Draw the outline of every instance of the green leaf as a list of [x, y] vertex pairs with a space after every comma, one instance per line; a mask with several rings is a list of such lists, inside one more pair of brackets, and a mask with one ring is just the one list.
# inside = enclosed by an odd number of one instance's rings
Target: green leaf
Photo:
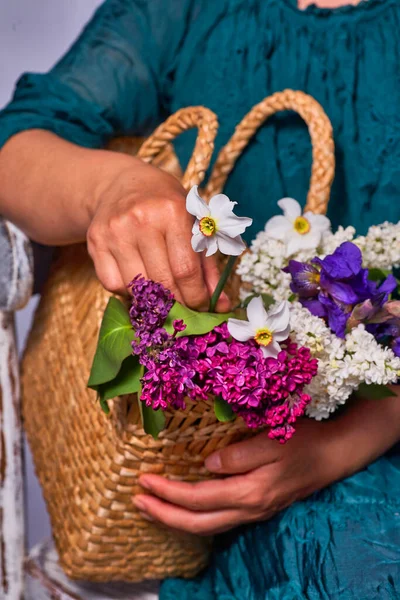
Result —
[[228, 422], [234, 420], [236, 416], [229, 404], [219, 396], [216, 396], [214, 402], [214, 411], [216, 416], [219, 421], [224, 422]]
[[178, 333], [177, 337], [192, 335], [201, 335], [209, 332], [215, 327], [227, 321], [231, 317], [235, 317], [234, 313], [216, 313], [196, 312], [184, 306], [177, 302], [175, 302], [168, 316], [164, 326], [168, 333], [173, 333], [173, 320], [183, 320], [186, 325], [186, 329], [183, 331]]
[[379, 282], [385, 280], [387, 277], [391, 272], [390, 270], [385, 270], [377, 268], [372, 268], [368, 270], [368, 279], [372, 281]]
[[253, 294], [247, 297], [246, 298], [242, 304], [243, 308], [247, 308], [248, 305], [252, 299], [261, 295], [263, 302], [265, 308], [267, 309], [272, 305], [276, 302], [275, 301], [274, 299], [271, 295], [263, 293], [261, 294]]
[[157, 441], [159, 434], [165, 427], [165, 416], [164, 412], [160, 408], [156, 411], [151, 408], [146, 406], [145, 403], [140, 400], [141, 394], [141, 385], [140, 380], [143, 376], [144, 372], [144, 367], [140, 365], [140, 374], [138, 395], [138, 399], [139, 409], [142, 421], [143, 428], [146, 433], [150, 435]]
[[359, 397], [372, 399], [376, 400], [383, 399], [389, 397], [395, 397], [396, 395], [390, 388], [384, 385], [373, 384], [369, 384], [361, 383], [357, 390], [355, 394]]
[[112, 380], [116, 377], [120, 370], [122, 363], [132, 352], [131, 344], [135, 337], [130, 320], [128, 310], [123, 303], [112, 296], [109, 301], [104, 313], [99, 335], [98, 343], [91, 370], [88, 386], [96, 390], [99, 385]]
[[141, 406], [141, 410], [142, 418], [143, 428], [146, 433], [150, 435], [157, 441], [159, 434], [165, 427], [165, 416], [164, 412], [160, 409], [154, 411], [151, 407], [147, 407], [144, 403], [139, 400]]
[[103, 411], [106, 415], [108, 415], [110, 414], [110, 410], [108, 404], [108, 403], [104, 398], [101, 393], [101, 391], [99, 391], [99, 399], [100, 405]]
[[141, 366], [136, 356], [131, 355], [123, 361], [120, 371], [114, 379], [99, 385], [98, 390], [100, 397], [104, 402], [108, 400], [122, 395], [138, 393], [140, 389]]

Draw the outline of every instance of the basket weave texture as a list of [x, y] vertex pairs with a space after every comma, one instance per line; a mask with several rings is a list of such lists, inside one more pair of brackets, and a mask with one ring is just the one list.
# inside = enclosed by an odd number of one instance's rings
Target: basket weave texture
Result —
[[[142, 430], [136, 397], [123, 397], [110, 402], [111, 417], [104, 415], [92, 390], [87, 389], [86, 384], [96, 346], [102, 315], [110, 295], [98, 281], [84, 244], [62, 249], [46, 286], [36, 316], [23, 361], [23, 409], [27, 434], [49, 512], [61, 565], [70, 578], [101, 582], [120, 580], [131, 582], [175, 576], [192, 577], [207, 565], [210, 547], [209, 539], [174, 532], [141, 518], [132, 501], [132, 496], [143, 491], [138, 484], [138, 476], [147, 472], [160, 474], [173, 479], [196, 481], [211, 477], [204, 467], [204, 459], [215, 450], [239, 440], [249, 434], [240, 418], [232, 423], [220, 423], [215, 418], [212, 403], [189, 403], [186, 412], [166, 412], [167, 427], [156, 441]], [[296, 110], [308, 124], [313, 146], [313, 167], [307, 204], [308, 210], [325, 213], [334, 172], [334, 154], [331, 125], [320, 105], [310, 97], [300, 92], [287, 90], [275, 94], [254, 107], [238, 126], [230, 141], [220, 153], [205, 191], [205, 197], [220, 192], [238, 157], [256, 131], [270, 115], [282, 110]], [[182, 180], [186, 189], [202, 182], [212, 155], [217, 128], [216, 115], [202, 106], [180, 110], [157, 129], [139, 150], [139, 157], [148, 162], [160, 160], [177, 174], [177, 165], [170, 142], [183, 131], [197, 126], [198, 136], [193, 155]], [[113, 147], [126, 150], [122, 141]]]

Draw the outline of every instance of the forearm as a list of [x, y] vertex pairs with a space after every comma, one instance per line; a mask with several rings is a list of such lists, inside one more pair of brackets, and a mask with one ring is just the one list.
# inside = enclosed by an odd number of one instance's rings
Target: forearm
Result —
[[391, 386], [392, 391], [397, 395], [382, 399], [372, 400], [365, 398], [356, 401], [343, 412], [339, 419], [328, 423], [332, 428], [335, 440], [333, 461], [337, 465], [341, 479], [361, 469], [382, 455], [400, 440], [400, 386]]
[[49, 132], [42, 130], [29, 130], [13, 136], [5, 145], [0, 153], [0, 214], [15, 223], [34, 240], [44, 244], [57, 245], [72, 243], [84, 240], [91, 218], [92, 210], [105, 187], [124, 173], [134, 171], [139, 159], [125, 155], [104, 150], [85, 149], [68, 142]]

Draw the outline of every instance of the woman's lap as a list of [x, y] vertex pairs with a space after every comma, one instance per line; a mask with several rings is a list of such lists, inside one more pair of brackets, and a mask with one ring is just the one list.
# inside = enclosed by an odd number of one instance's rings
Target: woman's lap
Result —
[[361, 472], [314, 495], [306, 501], [299, 502], [269, 521], [233, 531], [217, 538], [210, 567], [193, 581], [169, 580], [163, 584], [160, 600], [303, 600], [400, 600], [400, 449], [399, 447]]

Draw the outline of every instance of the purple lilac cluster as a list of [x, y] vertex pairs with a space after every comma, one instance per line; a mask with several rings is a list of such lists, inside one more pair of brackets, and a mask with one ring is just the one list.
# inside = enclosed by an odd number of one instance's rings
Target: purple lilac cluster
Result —
[[145, 373], [142, 379], [142, 387], [141, 400], [156, 410], [160, 408], [164, 410], [170, 405], [178, 409], [185, 409], [185, 396], [194, 399], [202, 396], [202, 391], [194, 384], [195, 370], [194, 361], [187, 350], [184, 338], [175, 338], [178, 332], [183, 331], [186, 327], [182, 321], [177, 320], [173, 323], [174, 333], [170, 334], [162, 327], [174, 302], [174, 298], [171, 292], [158, 283], [146, 279], [140, 276], [136, 276], [129, 286], [132, 296], [132, 304], [130, 310], [130, 319], [137, 338], [132, 343], [133, 353], [137, 355], [141, 364], [145, 367]]
[[291, 290], [299, 296], [300, 302], [314, 315], [326, 319], [331, 330], [339, 337], [344, 338], [346, 330], [362, 322], [372, 334], [382, 337], [391, 337], [393, 350], [400, 350], [400, 322], [396, 314], [398, 307], [396, 302], [389, 302], [389, 295], [398, 287], [394, 275], [389, 275], [380, 285], [369, 279], [369, 270], [362, 267], [362, 253], [356, 245], [350, 242], [345, 242], [335, 250], [333, 254], [321, 259], [317, 257], [307, 264], [292, 260], [284, 270], [292, 276]]
[[132, 302], [130, 310], [130, 317], [132, 325], [138, 337], [148, 333], [153, 333], [162, 327], [174, 303], [174, 295], [161, 284], [146, 279], [138, 274], [128, 286], [132, 296]]
[[145, 369], [142, 384], [141, 400], [154, 409], [167, 409], [169, 405], [176, 409], [184, 409], [186, 396], [194, 400], [206, 400], [211, 395], [220, 395], [245, 422], [251, 428], [269, 426], [269, 436], [283, 443], [292, 436], [296, 419], [304, 414], [305, 408], [312, 399], [302, 391], [316, 374], [318, 369], [317, 360], [312, 359], [308, 349], [298, 347], [289, 341], [285, 343], [277, 359], [264, 357], [260, 348], [254, 340], [239, 342], [231, 338], [225, 323], [205, 335], [177, 337], [177, 333], [184, 331], [186, 325], [181, 321], [174, 321], [174, 331], [171, 335], [162, 327], [173, 303], [173, 298], [169, 291], [159, 284], [137, 277], [130, 285], [133, 297], [130, 315], [137, 338], [132, 345], [134, 352]]

